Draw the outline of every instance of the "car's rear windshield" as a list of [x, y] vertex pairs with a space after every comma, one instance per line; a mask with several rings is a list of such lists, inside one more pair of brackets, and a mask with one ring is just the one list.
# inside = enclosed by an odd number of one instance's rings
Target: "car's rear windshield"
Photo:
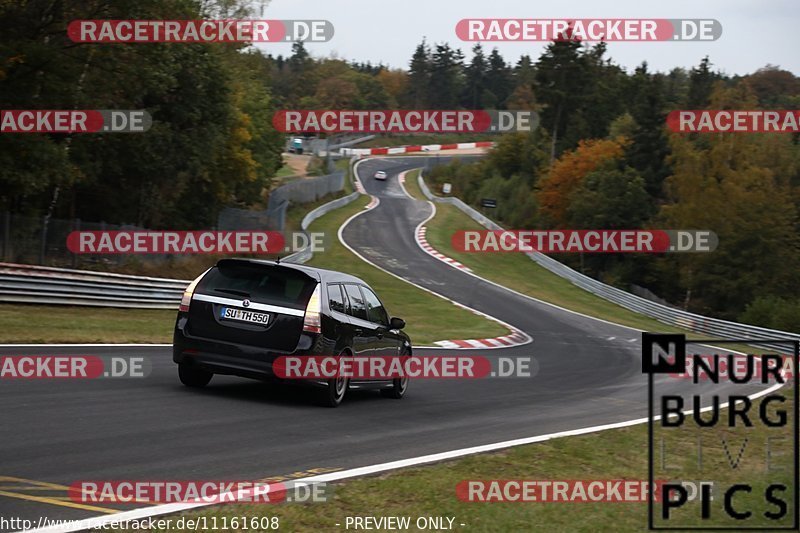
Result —
[[224, 262], [211, 269], [198, 286], [197, 292], [238, 299], [247, 298], [255, 302], [283, 305], [300, 309], [305, 309], [317, 282], [305, 274], [292, 269], [275, 265], [261, 265], [243, 262]]

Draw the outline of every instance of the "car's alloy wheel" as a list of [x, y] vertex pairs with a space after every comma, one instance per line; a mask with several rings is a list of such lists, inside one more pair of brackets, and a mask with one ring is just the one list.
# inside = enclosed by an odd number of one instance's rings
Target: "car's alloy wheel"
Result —
[[[338, 407], [345, 397], [349, 384], [349, 378], [345, 377], [338, 377], [327, 380], [327, 384], [320, 397], [320, 403], [325, 406], [330, 407]], [[347, 352], [344, 352], [338, 356], [343, 357], [347, 356]]]
[[[387, 398], [398, 399], [402, 399], [405, 394], [408, 387], [409, 378], [405, 376], [401, 378], [394, 379], [390, 388], [381, 389], [381, 394]], [[410, 357], [409, 354], [403, 354], [402, 357]]]

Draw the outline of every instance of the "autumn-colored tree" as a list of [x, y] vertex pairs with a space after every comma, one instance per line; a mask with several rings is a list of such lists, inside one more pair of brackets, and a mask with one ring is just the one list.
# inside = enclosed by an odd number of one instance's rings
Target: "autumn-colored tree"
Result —
[[759, 103], [762, 107], [773, 109], [777, 108], [796, 109], [800, 102], [800, 80], [790, 72], [773, 65], [768, 65], [745, 77], [748, 84], [754, 91], [758, 97]]
[[407, 72], [399, 69], [383, 69], [378, 73], [377, 78], [379, 82], [382, 86], [389, 99], [389, 106], [392, 108], [398, 108], [405, 104], [407, 90], [409, 81]]
[[541, 182], [538, 199], [543, 222], [553, 227], [566, 227], [568, 223], [568, 210], [571, 200], [572, 193], [579, 187], [586, 176], [608, 162], [622, 157], [627, 140], [623, 138], [616, 139], [598, 139], [581, 141], [576, 149], [565, 153], [553, 163], [546, 179]]

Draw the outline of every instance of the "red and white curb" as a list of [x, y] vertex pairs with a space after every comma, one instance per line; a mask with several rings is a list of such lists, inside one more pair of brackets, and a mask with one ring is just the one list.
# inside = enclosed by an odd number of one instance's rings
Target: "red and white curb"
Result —
[[418, 245], [429, 255], [457, 269], [469, 272], [472, 272], [469, 268], [454, 259], [447, 256], [434, 249], [426, 240], [426, 234], [427, 228], [424, 226], [419, 226], [416, 230], [415, 239]]
[[456, 349], [475, 349], [498, 348], [516, 346], [529, 343], [529, 338], [519, 330], [515, 330], [509, 335], [494, 338], [478, 339], [457, 340], [437, 341], [433, 343], [441, 348]]
[[361, 181], [358, 177], [357, 174], [354, 178], [355, 190], [361, 194], [367, 194], [365, 189]]
[[494, 142], [490, 141], [481, 141], [477, 142], [458, 143], [444, 144], [414, 145], [395, 147], [365, 148], [361, 149], [341, 148], [342, 155], [355, 155], [359, 156], [380, 155], [391, 155], [418, 152], [428, 152], [450, 150], [458, 150], [480, 148], [490, 148], [494, 146]]
[[373, 209], [379, 205], [380, 201], [378, 197], [376, 196], [371, 196], [371, 200], [370, 203], [365, 206], [364, 210], [369, 210]]

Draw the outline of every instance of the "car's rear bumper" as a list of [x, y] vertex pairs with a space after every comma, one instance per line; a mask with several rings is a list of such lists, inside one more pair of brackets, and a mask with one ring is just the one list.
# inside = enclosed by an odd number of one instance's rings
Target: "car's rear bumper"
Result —
[[279, 357], [293, 354], [302, 355], [297, 352], [281, 352], [266, 350], [251, 346], [197, 337], [187, 334], [179, 319], [174, 331], [173, 342], [173, 361], [180, 364], [184, 363], [194, 365], [217, 374], [224, 374], [261, 379], [277, 379], [273, 370], [273, 363]]

